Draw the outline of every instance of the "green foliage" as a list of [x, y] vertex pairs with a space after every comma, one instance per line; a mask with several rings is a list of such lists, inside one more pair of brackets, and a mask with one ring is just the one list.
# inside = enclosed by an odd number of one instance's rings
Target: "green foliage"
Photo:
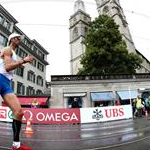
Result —
[[92, 22], [91, 23], [89, 27], [89, 32], [88, 30], [87, 36], [84, 42], [86, 49], [85, 53], [81, 59], [81, 63], [83, 67], [79, 70], [78, 75], [90, 75], [111, 74], [121, 74], [126, 73], [124, 74], [131, 73], [135, 73], [137, 68], [138, 70], [141, 66], [142, 60], [137, 54], [128, 52], [126, 44], [121, 35], [118, 29], [119, 27], [114, 21], [112, 18], [106, 15], [101, 15]]

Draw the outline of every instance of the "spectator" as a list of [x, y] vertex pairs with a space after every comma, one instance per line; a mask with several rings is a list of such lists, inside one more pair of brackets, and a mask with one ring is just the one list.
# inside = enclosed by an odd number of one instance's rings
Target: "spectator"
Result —
[[145, 113], [146, 118], [149, 119], [149, 113], [150, 109], [149, 102], [149, 98], [145, 98], [144, 101]]
[[31, 104], [31, 108], [38, 108], [39, 103], [38, 102], [36, 98], [35, 98]]
[[74, 102], [72, 104], [72, 108], [80, 108], [79, 104], [76, 97], [75, 99], [74, 97]]
[[142, 117], [142, 111], [143, 107], [142, 100], [139, 94], [136, 99], [136, 105], [137, 113], [138, 117]]
[[117, 101], [115, 101], [115, 106], [120, 106], [120, 103]]

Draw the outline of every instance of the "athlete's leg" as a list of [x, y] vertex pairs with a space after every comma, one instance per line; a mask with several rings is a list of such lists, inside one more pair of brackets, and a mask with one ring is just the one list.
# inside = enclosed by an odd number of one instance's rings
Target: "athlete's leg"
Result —
[[23, 114], [22, 111], [20, 103], [18, 99], [14, 93], [7, 93], [9, 94], [5, 94], [3, 97], [4, 101], [7, 103], [8, 107], [10, 107], [11, 111], [12, 110], [14, 117], [15, 120], [17, 120], [21, 121], [22, 119]]
[[9, 94], [5, 94], [3, 97], [4, 101], [5, 101], [12, 111], [14, 116], [12, 125], [13, 131], [13, 145], [17, 147], [17, 148], [20, 147], [20, 141], [19, 137], [21, 128], [21, 122], [23, 114], [22, 110], [21, 109], [20, 103], [15, 95], [16, 94], [10, 93]]
[[13, 112], [14, 117], [12, 125], [13, 131], [13, 138], [14, 142], [13, 143], [12, 150], [32, 150], [32, 148], [20, 144], [19, 136], [21, 127], [21, 122], [23, 114], [20, 103], [18, 99], [14, 93], [8, 93], [10, 94], [5, 94], [3, 97], [4, 100]]

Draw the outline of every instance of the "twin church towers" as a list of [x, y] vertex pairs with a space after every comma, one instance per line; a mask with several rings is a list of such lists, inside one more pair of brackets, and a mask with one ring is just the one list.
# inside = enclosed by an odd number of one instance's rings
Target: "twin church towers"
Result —
[[[74, 75], [78, 72], [78, 69], [82, 67], [80, 63], [80, 60], [82, 56], [85, 52], [85, 47], [83, 43], [84, 40], [88, 30], [89, 24], [91, 20], [91, 19], [90, 15], [86, 12], [84, 2], [83, 0], [77, 0], [74, 5], [74, 13], [70, 18], [70, 43], [70, 60], [71, 74]], [[106, 14], [112, 17], [119, 26], [120, 33], [121, 33], [123, 38], [126, 42], [129, 52], [133, 52], [139, 54], [143, 59], [142, 68], [139, 70], [137, 70], [137, 73], [146, 73], [150, 72], [150, 62], [136, 50], [134, 43], [131, 36], [130, 31], [128, 27], [128, 24], [119, 0], [95, 0], [96, 4], [97, 4], [97, 8], [99, 15]]]

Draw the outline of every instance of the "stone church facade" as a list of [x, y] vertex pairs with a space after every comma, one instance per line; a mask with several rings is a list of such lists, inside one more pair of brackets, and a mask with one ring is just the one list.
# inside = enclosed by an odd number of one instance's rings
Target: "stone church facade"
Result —
[[[75, 2], [74, 9], [74, 13], [70, 18], [69, 23], [70, 21], [70, 62], [71, 74], [74, 75], [79, 71], [77, 70], [83, 66], [80, 63], [81, 58], [82, 56], [85, 52], [85, 47], [83, 43], [84, 39], [85, 39], [89, 24], [91, 20], [90, 14], [86, 13], [85, 8], [84, 2], [82, 0], [78, 0]], [[127, 45], [128, 50], [141, 56], [143, 60], [142, 66], [141, 69], [137, 70], [137, 73], [149, 73], [150, 71], [150, 62], [136, 49], [133, 41], [130, 32], [127, 21], [122, 8], [119, 0], [95, 0], [97, 5], [97, 8], [99, 15], [106, 14], [112, 17], [119, 26], [119, 29], [121, 34]]]

